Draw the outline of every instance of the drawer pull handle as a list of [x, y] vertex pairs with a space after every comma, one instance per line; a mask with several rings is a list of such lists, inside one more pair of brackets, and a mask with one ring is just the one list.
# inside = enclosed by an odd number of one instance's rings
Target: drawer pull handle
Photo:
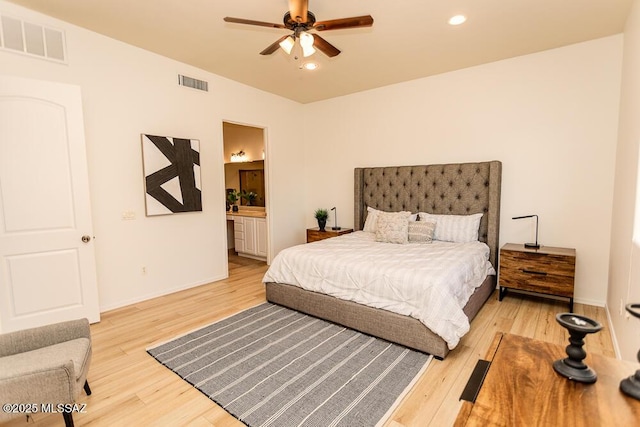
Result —
[[548, 274], [545, 272], [540, 272], [531, 270], [523, 269], [522, 268], [522, 272], [525, 273], [529, 274], [542, 275], [546, 276]]

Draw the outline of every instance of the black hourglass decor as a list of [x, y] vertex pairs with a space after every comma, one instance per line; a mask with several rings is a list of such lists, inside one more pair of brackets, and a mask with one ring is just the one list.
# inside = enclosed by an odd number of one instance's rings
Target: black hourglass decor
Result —
[[555, 316], [558, 323], [569, 331], [569, 339], [570, 345], [566, 346], [567, 358], [554, 361], [553, 366], [555, 371], [571, 380], [586, 383], [592, 383], [596, 382], [597, 378], [596, 372], [583, 363], [583, 360], [587, 354], [583, 348], [584, 342], [584, 337], [588, 334], [597, 332], [602, 329], [602, 325], [598, 322], [587, 317], [571, 313], [560, 313]]
[[[624, 393], [640, 401], [640, 368], [635, 373], [635, 374], [623, 380], [620, 384], [620, 390]], [[640, 304], [627, 304], [626, 309], [629, 313], [638, 318], [640, 318]], [[640, 351], [639, 349], [637, 356], [639, 363], [640, 361]]]

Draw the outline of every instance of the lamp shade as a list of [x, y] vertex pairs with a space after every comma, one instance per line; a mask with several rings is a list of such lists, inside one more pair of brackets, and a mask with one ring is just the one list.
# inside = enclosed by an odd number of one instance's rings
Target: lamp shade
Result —
[[302, 48], [303, 52], [303, 56], [306, 57], [313, 55], [316, 51], [313, 46], [314, 42], [314, 38], [312, 34], [306, 32], [300, 33], [300, 44]]
[[279, 44], [282, 49], [288, 54], [290, 54], [293, 48], [295, 43], [295, 39], [291, 36], [289, 36], [281, 42]]

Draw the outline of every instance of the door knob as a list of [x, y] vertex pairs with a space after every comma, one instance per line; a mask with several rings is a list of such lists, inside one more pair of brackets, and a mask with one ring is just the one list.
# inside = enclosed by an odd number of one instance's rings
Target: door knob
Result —
[[83, 235], [81, 239], [83, 243], [88, 243], [91, 239], [91, 237], [87, 235]]

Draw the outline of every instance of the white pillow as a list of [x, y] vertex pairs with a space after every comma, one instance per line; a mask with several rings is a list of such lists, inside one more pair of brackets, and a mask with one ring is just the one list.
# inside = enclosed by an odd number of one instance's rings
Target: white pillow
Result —
[[368, 232], [375, 232], [376, 230], [377, 218], [377, 214], [382, 211], [380, 211], [370, 207], [367, 207], [367, 217], [364, 224], [363, 231]]
[[[367, 209], [367, 217], [364, 224], [363, 231], [370, 232], [375, 232], [377, 227], [377, 214], [385, 211], [381, 211], [368, 206]], [[418, 213], [410, 215], [409, 221], [418, 221]]]
[[420, 220], [436, 220], [436, 226], [433, 239], [435, 240], [462, 243], [477, 241], [480, 222], [483, 215], [482, 213], [467, 215], [437, 215], [421, 212], [419, 212]]
[[397, 212], [385, 212], [379, 211], [377, 214], [376, 235], [375, 240], [380, 242], [404, 244], [408, 242], [408, 235], [409, 219], [412, 213], [407, 211]]
[[424, 220], [422, 221], [409, 221], [408, 228], [408, 241], [411, 243], [430, 243], [432, 242], [435, 229], [436, 225], [436, 222], [431, 220]]

